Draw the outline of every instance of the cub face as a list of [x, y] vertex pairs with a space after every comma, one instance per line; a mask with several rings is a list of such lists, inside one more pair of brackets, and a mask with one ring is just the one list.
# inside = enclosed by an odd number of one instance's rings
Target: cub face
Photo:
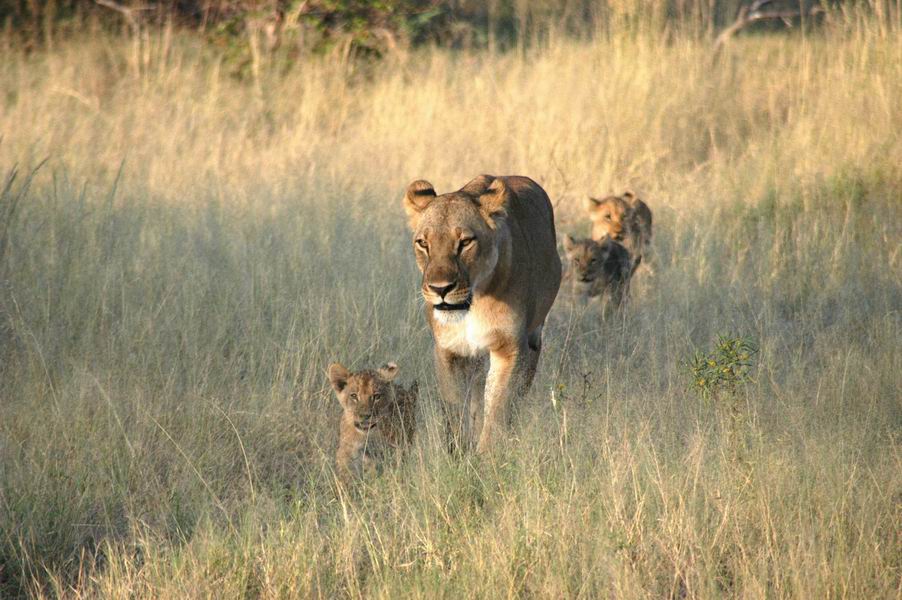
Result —
[[611, 287], [619, 287], [627, 284], [631, 271], [631, 262], [629, 253], [622, 244], [608, 237], [599, 240], [587, 239], [576, 239], [569, 235], [565, 235], [563, 243], [573, 288], [581, 295], [589, 297], [599, 296]]
[[346, 415], [350, 416], [355, 429], [366, 434], [383, 420], [391, 417], [394, 403], [392, 382], [398, 374], [399, 368], [395, 363], [389, 363], [374, 371], [367, 370], [353, 373], [337, 362], [329, 366], [329, 376], [330, 382]]
[[626, 200], [617, 196], [609, 196], [602, 199], [589, 198], [586, 204], [592, 224], [592, 238], [597, 240], [607, 237], [622, 243], [631, 232], [631, 206]]

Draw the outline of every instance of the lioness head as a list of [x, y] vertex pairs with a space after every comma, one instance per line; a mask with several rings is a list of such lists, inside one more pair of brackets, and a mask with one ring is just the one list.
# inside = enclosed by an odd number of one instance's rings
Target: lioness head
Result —
[[466, 314], [476, 293], [490, 280], [498, 261], [500, 247], [508, 238], [505, 222], [505, 206], [509, 193], [502, 181], [486, 174], [473, 180], [459, 191], [438, 196], [430, 183], [420, 180], [409, 184], [403, 203], [413, 235], [413, 244], [417, 264], [423, 275], [421, 289], [423, 297], [434, 309], [434, 317], [442, 322], [447, 322]]
[[631, 213], [631, 206], [628, 201], [628, 197], [609, 196], [602, 199], [588, 198], [586, 206], [593, 225], [592, 236], [595, 240], [606, 236], [621, 242], [629, 232], [629, 220]]
[[374, 371], [366, 370], [352, 373], [339, 363], [332, 363], [328, 370], [330, 382], [344, 411], [352, 415], [355, 428], [361, 431], [368, 431], [377, 425], [379, 421], [391, 415], [392, 409], [392, 391], [391, 383], [398, 374], [399, 368], [396, 363], [389, 363]]
[[590, 239], [576, 239], [569, 235], [565, 235], [563, 244], [574, 288], [586, 296], [593, 297], [601, 294], [609, 284], [622, 282], [627, 278], [630, 271], [630, 260], [628, 251], [618, 242], [607, 237], [597, 241]]

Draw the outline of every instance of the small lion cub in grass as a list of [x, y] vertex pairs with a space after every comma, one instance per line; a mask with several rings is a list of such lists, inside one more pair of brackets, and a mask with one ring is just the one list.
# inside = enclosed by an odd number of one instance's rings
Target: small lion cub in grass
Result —
[[[589, 198], [586, 205], [592, 225], [592, 239], [601, 240], [608, 237], [622, 244], [630, 254], [633, 272], [637, 269], [649, 252], [652, 235], [652, 213], [647, 204], [629, 190], [619, 196], [613, 195], [601, 199]], [[647, 260], [646, 267], [653, 274], [653, 272]]]
[[622, 244], [608, 237], [599, 240], [587, 239], [577, 239], [565, 234], [563, 242], [567, 265], [567, 276], [570, 280], [572, 294], [579, 300], [585, 302], [598, 297], [606, 305], [609, 301], [615, 309], [620, 307], [628, 292], [630, 279], [633, 272], [633, 264], [630, 254]]
[[407, 448], [412, 443], [415, 426], [415, 412], [417, 396], [417, 382], [413, 383], [408, 390], [392, 382], [400, 371], [397, 364], [389, 363], [376, 370], [366, 370], [351, 372], [339, 363], [333, 363], [328, 368], [329, 380], [343, 409], [339, 430], [339, 443], [336, 458], [337, 467], [341, 478], [346, 480], [353, 476], [359, 477], [376, 471], [378, 466], [390, 453]]

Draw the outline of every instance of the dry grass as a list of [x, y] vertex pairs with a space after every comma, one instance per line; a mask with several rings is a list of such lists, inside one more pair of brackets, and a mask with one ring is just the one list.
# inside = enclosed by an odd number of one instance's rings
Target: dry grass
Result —
[[[902, 321], [902, 39], [897, 28], [859, 19], [815, 35], [739, 39], [716, 62], [702, 43], [627, 34], [503, 55], [425, 51], [366, 68], [327, 58], [244, 83], [230, 79], [211, 54], [188, 39], [153, 37], [136, 62], [129, 41], [98, 37], [27, 56], [7, 48], [0, 64], [0, 166], [21, 172], [0, 201], [0, 234], [6, 232], [0, 274], [0, 596], [137, 597], [704, 597], [893, 598], [900, 592]], [[417, 276], [398, 199], [405, 184], [423, 176], [445, 191], [480, 173], [526, 173], [542, 183], [556, 203], [559, 231], [586, 232], [581, 197], [634, 186], [655, 210], [657, 275], [642, 281], [625, 318], [603, 323], [560, 300], [551, 318], [540, 376], [516, 418], [511, 442], [489, 460], [448, 458], [438, 446], [429, 338], [416, 299]], [[425, 394], [419, 445], [410, 460], [349, 495], [335, 490], [331, 460], [339, 410], [327, 388], [324, 367], [336, 358], [356, 367], [394, 359]], [[737, 438], [715, 408], [692, 397], [680, 362], [727, 330], [755, 338], [761, 346], [755, 382], [742, 391], [745, 416]], [[22, 177], [47, 156], [26, 194]]]

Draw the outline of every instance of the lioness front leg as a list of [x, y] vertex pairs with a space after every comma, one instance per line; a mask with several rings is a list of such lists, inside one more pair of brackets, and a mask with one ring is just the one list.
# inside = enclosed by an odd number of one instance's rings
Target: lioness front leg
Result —
[[475, 435], [473, 428], [473, 418], [471, 406], [482, 404], [478, 402], [482, 392], [482, 384], [478, 372], [481, 361], [477, 358], [459, 356], [436, 346], [435, 353], [436, 371], [448, 433], [450, 449], [468, 450], [472, 445]]
[[529, 357], [529, 350], [524, 343], [523, 348], [506, 346], [490, 352], [490, 364], [484, 392], [484, 417], [476, 453], [483, 453], [489, 450], [496, 437], [508, 426], [510, 418], [510, 403], [513, 395], [519, 392], [526, 393], [523, 384], [527, 376]]

